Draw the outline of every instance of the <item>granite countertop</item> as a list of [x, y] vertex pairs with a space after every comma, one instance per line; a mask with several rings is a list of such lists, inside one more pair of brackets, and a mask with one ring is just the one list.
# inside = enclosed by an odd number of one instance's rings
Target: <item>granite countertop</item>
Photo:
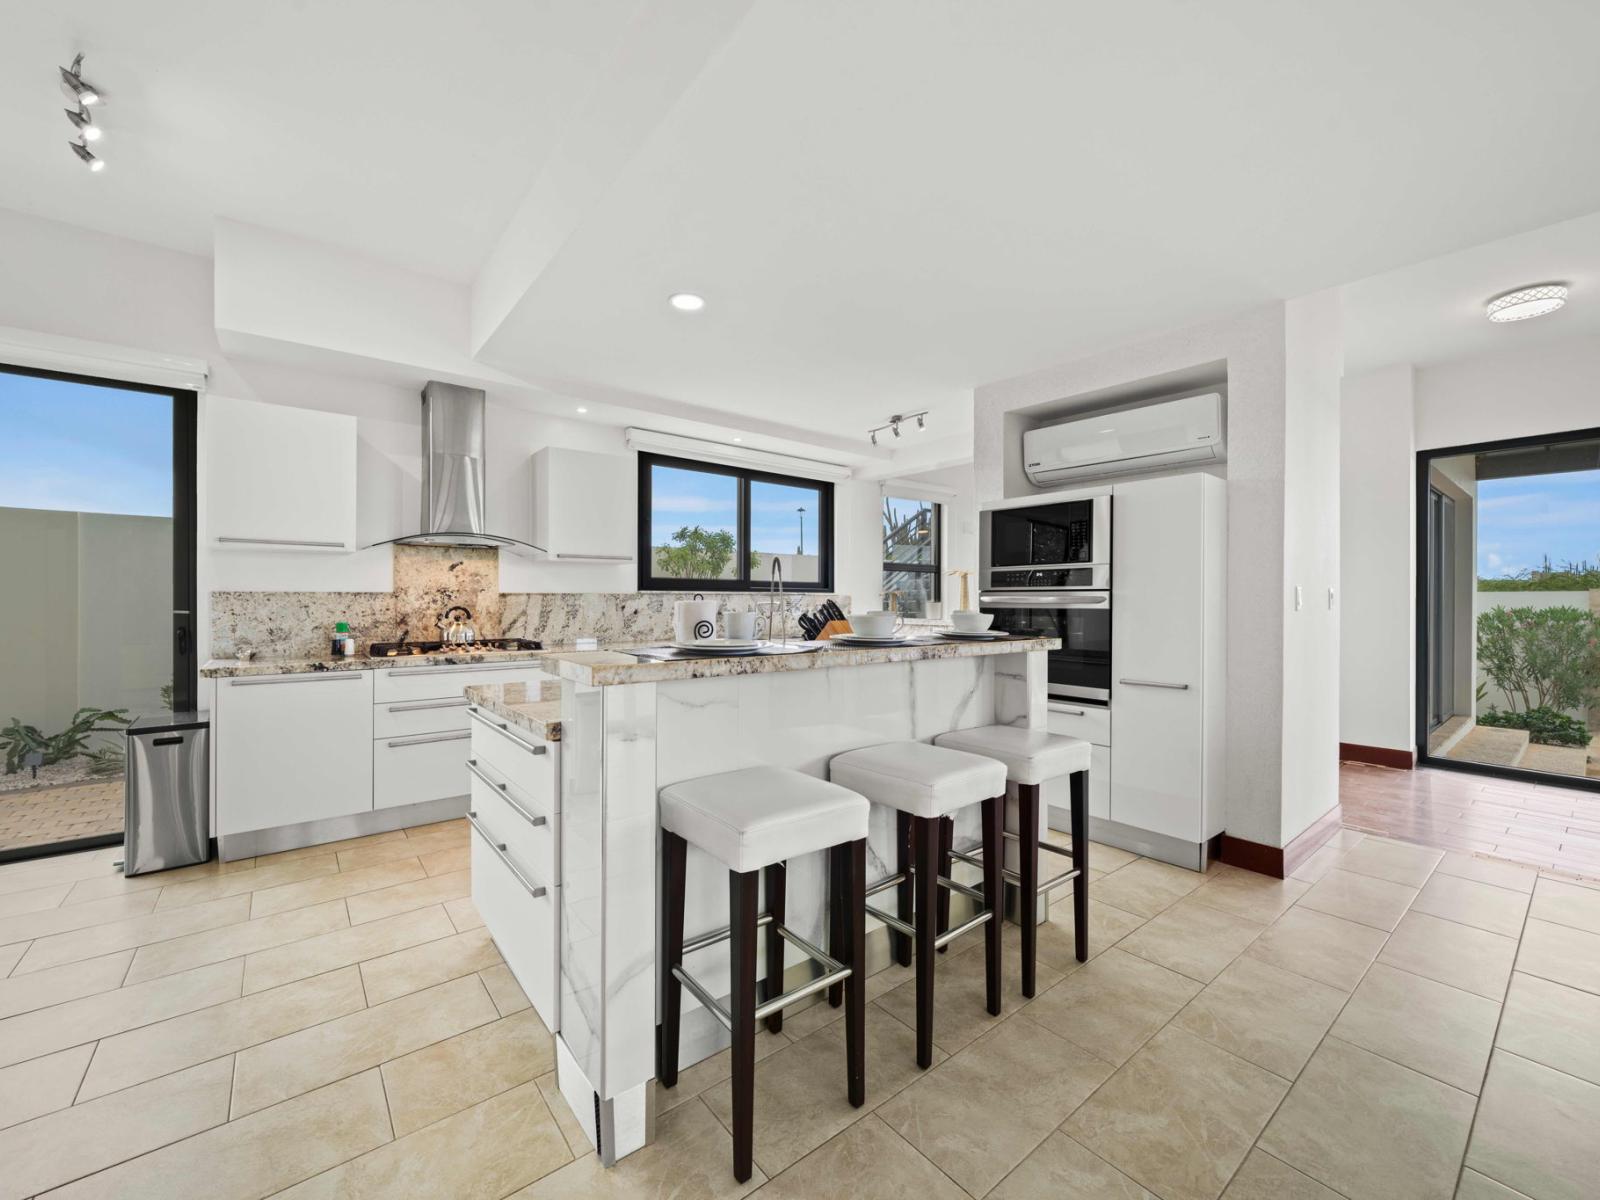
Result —
[[477, 665], [540, 660], [554, 652], [548, 649], [535, 650], [506, 650], [471, 652], [446, 652], [404, 657], [369, 657], [361, 654], [353, 657], [297, 658], [210, 659], [199, 668], [199, 675], [208, 678], [222, 678], [278, 674], [389, 669], [403, 670], [409, 668], [448, 665]]
[[547, 680], [535, 689], [524, 683], [490, 684], [469, 686], [464, 693], [470, 703], [506, 720], [542, 740], [553, 742], [561, 740], [561, 716], [560, 685]]
[[828, 643], [791, 642], [796, 646], [819, 646], [814, 652], [771, 656], [708, 657], [665, 660], [650, 658], [621, 649], [580, 652], [572, 651], [549, 651], [544, 668], [578, 684], [603, 686], [848, 667], [939, 659], [963, 659], [1059, 649], [1059, 639], [1036, 637], [977, 642], [957, 642], [931, 639], [914, 645], [891, 647], [830, 647]]

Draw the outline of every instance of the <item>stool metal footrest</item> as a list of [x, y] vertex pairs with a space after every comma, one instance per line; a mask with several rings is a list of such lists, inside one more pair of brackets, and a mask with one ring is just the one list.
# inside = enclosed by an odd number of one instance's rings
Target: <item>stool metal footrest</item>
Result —
[[[1037, 886], [1037, 894], [1043, 895], [1065, 883], [1077, 878], [1080, 873], [1077, 868], [1073, 868], [1042, 881]], [[951, 850], [951, 857], [973, 867], [981, 869], [983, 865], [981, 854]], [[1002, 875], [1006, 882], [1020, 887], [1020, 874], [1010, 868], [1002, 868]], [[1040, 843], [1039, 847], [1040, 851], [1047, 850], [1070, 858], [1070, 853], [1055, 847]]]
[[[766, 1017], [851, 976], [853, 970], [779, 922], [775, 927], [781, 937], [824, 968], [823, 973], [794, 989], [777, 995], [756, 1007], [754, 1015], [758, 1022]], [[726, 1028], [732, 1030], [732, 1018], [727, 1008], [711, 995], [705, 987], [681, 966], [672, 967], [672, 973], [713, 1015]], [[730, 929], [726, 927], [684, 943], [684, 955], [730, 938]], [[768, 913], [758, 916], [758, 927], [772, 924], [772, 915]], [[768, 981], [769, 988], [775, 985]]]

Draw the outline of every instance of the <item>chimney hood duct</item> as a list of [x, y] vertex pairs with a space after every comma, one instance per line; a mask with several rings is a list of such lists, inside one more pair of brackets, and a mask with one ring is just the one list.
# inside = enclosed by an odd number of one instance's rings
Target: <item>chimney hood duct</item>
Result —
[[489, 532], [486, 516], [485, 450], [486, 394], [483, 390], [429, 380], [421, 392], [422, 426], [421, 532], [378, 544], [462, 546], [543, 552], [543, 547]]

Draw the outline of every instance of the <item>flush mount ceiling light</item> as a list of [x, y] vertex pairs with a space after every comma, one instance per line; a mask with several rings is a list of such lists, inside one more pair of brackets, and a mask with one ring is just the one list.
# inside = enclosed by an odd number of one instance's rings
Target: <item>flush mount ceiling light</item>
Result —
[[70, 68], [66, 67], [59, 68], [63, 90], [81, 106], [88, 107], [105, 102], [100, 89], [82, 78], [81, 69], [84, 55], [80, 52], [74, 59]]
[[869, 438], [872, 445], [878, 445], [878, 434], [887, 429], [896, 438], [901, 437], [901, 424], [915, 419], [917, 431], [926, 431], [927, 409], [916, 413], [892, 415], [885, 424], [869, 429]]
[[1486, 303], [1486, 315], [1491, 322], [1500, 323], [1515, 322], [1548, 314], [1556, 311], [1565, 305], [1569, 289], [1565, 284], [1550, 283], [1526, 287], [1501, 294]]
[[68, 142], [74, 153], [88, 166], [91, 171], [97, 173], [103, 170], [105, 166], [105, 162], [96, 156], [82, 142]]
[[668, 303], [676, 310], [689, 313], [702, 311], [705, 307], [705, 299], [697, 294], [685, 292], [671, 294], [668, 299]]

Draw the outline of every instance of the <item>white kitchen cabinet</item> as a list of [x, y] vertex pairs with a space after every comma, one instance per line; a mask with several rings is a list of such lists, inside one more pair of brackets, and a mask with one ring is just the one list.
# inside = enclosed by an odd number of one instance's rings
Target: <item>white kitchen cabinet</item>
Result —
[[635, 561], [637, 540], [637, 457], [553, 447], [543, 448], [533, 455], [534, 543], [546, 550], [549, 560], [598, 563]]
[[1188, 474], [1116, 485], [1113, 503], [1113, 673], [1110, 820], [1195, 847], [1221, 831], [1223, 771], [1225, 505], [1223, 481], [1206, 474]]
[[207, 453], [206, 540], [219, 549], [342, 552], [357, 550], [357, 430], [354, 416], [265, 403], [210, 397], [205, 401], [204, 422]]
[[372, 673], [367, 671], [334, 671], [284, 675], [263, 675], [219, 680], [214, 717], [218, 835], [224, 836], [371, 811], [373, 804]]
[[380, 738], [373, 742], [373, 807], [392, 808], [466, 795], [468, 791], [466, 764], [470, 734], [467, 730], [446, 731]]
[[[1050, 700], [1047, 712], [1047, 728], [1053, 733], [1091, 742], [1091, 761], [1088, 785], [1088, 813], [1091, 818], [1107, 819], [1110, 815], [1111, 775], [1111, 713], [1107, 707], [1064, 700]], [[1070, 781], [1068, 776], [1046, 781], [1042, 794], [1052, 828], [1070, 830]]]

